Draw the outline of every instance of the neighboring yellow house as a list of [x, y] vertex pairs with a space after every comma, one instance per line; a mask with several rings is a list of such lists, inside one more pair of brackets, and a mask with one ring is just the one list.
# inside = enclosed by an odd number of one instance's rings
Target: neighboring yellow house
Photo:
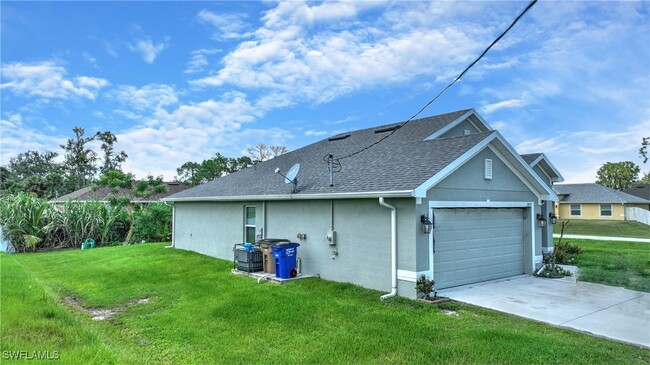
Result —
[[625, 207], [635, 207], [647, 210], [650, 203], [650, 201], [642, 198], [619, 191], [594, 183], [588, 183], [584, 184], [561, 184], [553, 185], [560, 201], [555, 203], [555, 211], [559, 218], [564, 219], [607, 220], [625, 220]]

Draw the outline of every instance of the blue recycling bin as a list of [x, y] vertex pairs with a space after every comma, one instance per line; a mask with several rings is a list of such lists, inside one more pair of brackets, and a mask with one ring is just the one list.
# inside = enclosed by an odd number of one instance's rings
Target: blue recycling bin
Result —
[[275, 260], [275, 265], [276, 277], [286, 279], [294, 277], [297, 275], [296, 265], [297, 249], [301, 244], [288, 242], [286, 243], [279, 243], [272, 246], [273, 253]]

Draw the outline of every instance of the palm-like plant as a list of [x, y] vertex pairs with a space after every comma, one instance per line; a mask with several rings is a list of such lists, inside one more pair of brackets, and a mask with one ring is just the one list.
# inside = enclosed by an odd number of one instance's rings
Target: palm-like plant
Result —
[[14, 244], [19, 251], [36, 250], [52, 229], [54, 225], [51, 219], [52, 209], [48, 202], [33, 195], [25, 193], [21, 193], [3, 198], [0, 202], [0, 224], [6, 231], [7, 236]]

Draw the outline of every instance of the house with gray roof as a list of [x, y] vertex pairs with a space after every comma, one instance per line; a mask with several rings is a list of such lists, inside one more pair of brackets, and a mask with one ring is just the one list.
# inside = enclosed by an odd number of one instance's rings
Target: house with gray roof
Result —
[[[229, 260], [233, 258], [233, 244], [270, 238], [283, 238], [301, 244], [297, 251], [302, 273], [336, 281], [347, 282], [387, 292], [382, 298], [394, 296], [416, 297], [415, 282], [423, 274], [436, 282], [439, 289], [530, 273], [541, 265], [542, 252], [552, 250], [552, 228], [547, 222], [557, 196], [551, 187], [554, 182], [562, 181], [562, 177], [543, 154], [533, 157], [520, 156], [498, 131], [493, 130], [475, 110], [468, 109], [411, 121], [405, 124], [397, 123], [338, 134], [231, 174], [175, 194], [164, 200], [174, 203], [173, 247]], [[295, 179], [283, 177], [298, 163], [300, 168]]]
[[[628, 194], [650, 201], [650, 184], [635, 184], [635, 185], [629, 188], [623, 189], [621, 191]], [[644, 209], [650, 210], [650, 204]]]
[[584, 183], [582, 184], [559, 184], [554, 186], [559, 199], [556, 205], [556, 210], [560, 218], [567, 219], [608, 220], [626, 220], [626, 208], [640, 208], [648, 211], [649, 200], [594, 183]]

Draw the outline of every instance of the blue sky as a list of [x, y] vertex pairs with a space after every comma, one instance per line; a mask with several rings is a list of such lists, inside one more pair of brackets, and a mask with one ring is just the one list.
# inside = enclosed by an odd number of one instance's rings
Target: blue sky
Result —
[[[1, 45], [1, 164], [26, 149], [60, 151], [58, 145], [72, 136], [72, 127], [83, 126], [89, 134], [99, 130], [110, 130], [118, 136], [118, 147], [130, 154], [123, 168], [141, 177], [151, 174], [174, 178], [176, 168], [187, 161], [200, 161], [218, 153], [234, 157], [244, 155], [247, 147], [260, 143], [285, 145], [292, 150], [339, 132], [401, 121], [412, 115], [471, 62], [525, 7], [526, 2], [220, 2], [1, 2]], [[545, 152], [568, 182], [594, 182], [596, 169], [608, 161], [632, 160], [648, 172], [637, 154], [643, 136], [650, 136], [650, 2], [568, 2], [540, 1], [504, 39], [454, 87], [422, 114], [426, 116], [473, 107], [521, 153]]]

